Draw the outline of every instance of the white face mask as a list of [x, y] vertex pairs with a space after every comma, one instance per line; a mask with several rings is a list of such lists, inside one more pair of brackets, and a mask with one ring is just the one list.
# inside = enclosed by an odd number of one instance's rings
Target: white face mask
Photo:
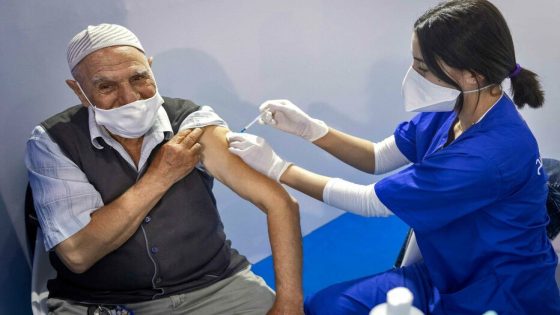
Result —
[[113, 109], [105, 110], [96, 107], [87, 97], [79, 85], [83, 95], [93, 107], [96, 123], [105, 127], [110, 133], [126, 138], [138, 138], [144, 135], [153, 125], [157, 117], [157, 113], [159, 109], [164, 102], [163, 98], [159, 94], [157, 87], [154, 95], [150, 98], [136, 101]]
[[[452, 88], [441, 86], [431, 82], [419, 74], [417, 71], [410, 67], [402, 83], [402, 93], [404, 98], [405, 110], [409, 112], [444, 112], [451, 111], [454, 109], [457, 98], [461, 93], [461, 91]], [[485, 89], [493, 85], [488, 85], [479, 89], [471, 90], [462, 92], [464, 94], [477, 92]]]
[[402, 93], [404, 98], [405, 110], [409, 112], [441, 112], [453, 110], [457, 97], [462, 93], [458, 90], [446, 87], [440, 86], [431, 82], [420, 75], [417, 71], [410, 67], [402, 83]]

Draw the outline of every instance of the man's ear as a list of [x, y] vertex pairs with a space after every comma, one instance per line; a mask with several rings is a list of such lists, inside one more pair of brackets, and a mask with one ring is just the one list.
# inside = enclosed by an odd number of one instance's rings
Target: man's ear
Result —
[[68, 79], [65, 81], [68, 86], [74, 93], [79, 99], [84, 107], [88, 107], [90, 104], [88, 100], [86, 99], [79, 86], [78, 87], [78, 83], [76, 80], [72, 80]]

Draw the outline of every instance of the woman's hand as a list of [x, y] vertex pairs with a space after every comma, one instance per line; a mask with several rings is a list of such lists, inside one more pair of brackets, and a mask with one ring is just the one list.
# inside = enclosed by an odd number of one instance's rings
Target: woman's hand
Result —
[[281, 130], [301, 137], [309, 141], [313, 142], [327, 134], [329, 130], [328, 126], [323, 121], [312, 118], [294, 104], [288, 100], [270, 100], [263, 103], [259, 108], [261, 116], [260, 122], [264, 124], [269, 125]]
[[281, 176], [292, 163], [285, 161], [278, 156], [266, 141], [262, 138], [251, 134], [229, 132], [225, 135], [229, 144], [229, 151], [237, 155], [242, 158], [244, 162], [256, 170], [272, 179], [279, 181]]

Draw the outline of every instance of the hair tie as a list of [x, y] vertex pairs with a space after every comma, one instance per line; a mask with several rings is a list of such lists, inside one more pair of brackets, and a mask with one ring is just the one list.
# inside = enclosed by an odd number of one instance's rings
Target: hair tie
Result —
[[509, 78], [513, 78], [517, 76], [521, 71], [522, 68], [521, 67], [517, 62], [515, 68], [509, 75]]

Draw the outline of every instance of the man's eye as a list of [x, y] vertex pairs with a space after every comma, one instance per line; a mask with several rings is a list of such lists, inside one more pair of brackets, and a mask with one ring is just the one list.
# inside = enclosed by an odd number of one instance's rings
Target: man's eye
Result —
[[113, 90], [113, 85], [106, 84], [102, 84], [97, 87], [100, 92], [103, 93], [107, 93]]
[[429, 71], [428, 69], [420, 67], [418, 67], [418, 70], [423, 73], [425, 73]]

